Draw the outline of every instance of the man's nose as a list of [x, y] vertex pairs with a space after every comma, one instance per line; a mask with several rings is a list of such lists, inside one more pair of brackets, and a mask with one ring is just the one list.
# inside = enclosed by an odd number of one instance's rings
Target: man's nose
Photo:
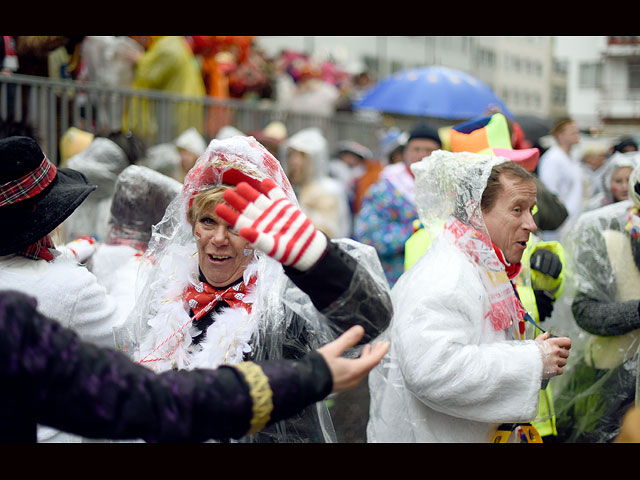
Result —
[[525, 217], [525, 226], [524, 224], [525, 229], [533, 233], [537, 230], [537, 226], [533, 218], [533, 213], [532, 215], [531, 211], [527, 211]]

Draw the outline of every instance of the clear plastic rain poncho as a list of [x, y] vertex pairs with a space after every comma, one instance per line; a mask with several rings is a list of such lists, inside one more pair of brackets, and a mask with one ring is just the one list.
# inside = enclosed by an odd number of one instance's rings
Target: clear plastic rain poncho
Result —
[[434, 241], [426, 253], [402, 275], [391, 291], [394, 313], [392, 324], [381, 337], [391, 341], [390, 352], [368, 377], [371, 395], [370, 417], [367, 432], [369, 442], [490, 442], [495, 428], [500, 422], [529, 422], [535, 418], [542, 376], [542, 355], [533, 340], [520, 340], [518, 326], [523, 314], [503, 265], [492, 247], [481, 209], [481, 200], [492, 168], [508, 159], [468, 153], [453, 153], [439, 150], [411, 167], [416, 179], [416, 206], [420, 219]]
[[130, 165], [121, 172], [117, 179], [111, 207], [109, 224], [105, 240], [99, 244], [96, 251], [89, 260], [87, 266], [97, 278], [99, 283], [105, 287], [108, 293], [129, 311], [134, 308], [135, 300], [135, 284], [139, 267], [143, 264], [141, 255], [146, 249], [152, 233], [152, 227], [161, 220], [169, 203], [181, 193], [182, 183], [144, 166]]
[[110, 209], [116, 181], [118, 176], [129, 164], [126, 154], [115, 142], [103, 137], [96, 137], [88, 147], [68, 160], [67, 166], [86, 175], [89, 181], [98, 187], [69, 217], [63, 224], [65, 241], [69, 241], [79, 237], [90, 236], [102, 241], [106, 236], [110, 214]]
[[[214, 321], [208, 328], [205, 340], [195, 345], [191, 340], [198, 333], [189, 316], [189, 307], [182, 298], [187, 284], [199, 284], [197, 247], [187, 213], [190, 199], [196, 192], [222, 184], [236, 184], [243, 179], [251, 181], [270, 177], [284, 190], [291, 201], [297, 205], [295, 194], [278, 161], [252, 137], [239, 136], [223, 140], [213, 140], [188, 174], [181, 195], [169, 205], [161, 222], [155, 226], [149, 247], [144, 256], [151, 267], [142, 271], [138, 281], [136, 307], [124, 326], [115, 332], [118, 348], [129, 352], [135, 360], [154, 370], [210, 368], [242, 361], [298, 357], [336, 338], [344, 326], [356, 323], [369, 326], [375, 321], [365, 314], [369, 295], [389, 290], [374, 249], [347, 239], [336, 241], [342, 249], [357, 260], [358, 264], [349, 289], [322, 313], [316, 310], [307, 294], [298, 289], [285, 274], [281, 264], [259, 250], [252, 251], [253, 258], [243, 273], [246, 283], [255, 276], [257, 280], [244, 299], [253, 306], [250, 310], [226, 308], [215, 314]], [[324, 402], [319, 402], [294, 419], [279, 423], [254, 435], [245, 437], [242, 441], [277, 442], [335, 442], [335, 434]]]
[[557, 324], [556, 331], [572, 335], [572, 353], [564, 374], [553, 381], [559, 440], [566, 442], [611, 442], [618, 433], [622, 417], [627, 408], [636, 402], [637, 388], [638, 348], [640, 344], [640, 242], [640, 216], [637, 211], [640, 206], [640, 167], [635, 167], [629, 179], [629, 199], [584, 213], [563, 239], [572, 276], [567, 296], [571, 301], [571, 313], [554, 320]]

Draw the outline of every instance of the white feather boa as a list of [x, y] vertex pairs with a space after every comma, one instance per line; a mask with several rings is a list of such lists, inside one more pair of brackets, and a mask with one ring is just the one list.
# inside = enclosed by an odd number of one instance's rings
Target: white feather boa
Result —
[[[208, 328], [204, 340], [195, 346], [191, 339], [200, 332], [191, 322], [187, 307], [182, 298], [186, 285], [198, 283], [197, 275], [198, 269], [197, 256], [193, 254], [193, 246], [173, 246], [163, 262], [159, 266], [154, 279], [148, 285], [151, 290], [147, 310], [148, 320], [145, 333], [141, 341], [137, 359], [142, 364], [157, 371], [163, 371], [173, 368], [183, 369], [206, 368], [214, 368], [224, 364], [234, 364], [242, 361], [245, 354], [251, 352], [250, 341], [258, 325], [258, 314], [248, 312], [242, 308], [225, 308], [214, 315], [214, 321]], [[244, 271], [245, 282], [256, 272], [258, 260], [254, 259]], [[255, 303], [259, 277], [254, 288], [246, 296], [246, 303]]]

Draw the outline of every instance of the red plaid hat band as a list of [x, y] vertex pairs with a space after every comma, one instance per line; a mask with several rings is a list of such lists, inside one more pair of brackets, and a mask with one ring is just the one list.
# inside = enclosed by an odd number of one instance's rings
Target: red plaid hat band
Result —
[[0, 186], [0, 207], [16, 203], [33, 197], [41, 192], [56, 178], [57, 170], [56, 166], [48, 160], [46, 156], [37, 168], [25, 175], [17, 179], [8, 182]]

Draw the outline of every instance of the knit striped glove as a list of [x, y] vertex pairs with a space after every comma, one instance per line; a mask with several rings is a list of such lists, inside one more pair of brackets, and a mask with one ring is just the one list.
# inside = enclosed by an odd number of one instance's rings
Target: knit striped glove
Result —
[[261, 250], [284, 265], [292, 267], [305, 272], [320, 259], [327, 247], [327, 237], [316, 229], [299, 208], [289, 201], [284, 191], [271, 179], [265, 179], [258, 186], [260, 192], [245, 182], [240, 182], [235, 189], [225, 190], [224, 199], [228, 204], [222, 203], [216, 207], [216, 214], [230, 224], [241, 236], [249, 241], [253, 247]]
[[81, 237], [56, 248], [61, 252], [63, 257], [67, 257], [75, 260], [81, 263], [86, 263], [96, 251], [98, 246], [95, 239], [91, 237]]

